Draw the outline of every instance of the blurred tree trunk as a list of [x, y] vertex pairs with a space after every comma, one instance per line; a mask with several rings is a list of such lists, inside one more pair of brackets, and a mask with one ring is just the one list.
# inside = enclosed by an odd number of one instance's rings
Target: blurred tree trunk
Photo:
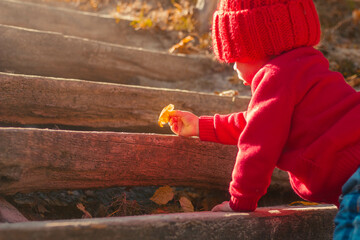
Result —
[[205, 33], [210, 31], [211, 26], [212, 16], [217, 6], [218, 0], [197, 0], [197, 2], [195, 10], [195, 18], [197, 22], [197, 29], [199, 33]]

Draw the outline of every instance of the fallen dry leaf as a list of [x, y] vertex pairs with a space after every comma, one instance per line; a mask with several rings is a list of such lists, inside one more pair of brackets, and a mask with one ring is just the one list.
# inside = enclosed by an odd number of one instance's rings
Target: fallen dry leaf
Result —
[[225, 91], [219, 92], [215, 91], [214, 93], [217, 95], [222, 96], [228, 96], [233, 97], [239, 95], [239, 92], [236, 90], [227, 90]]
[[213, 92], [217, 95], [221, 96], [225, 96], [232, 97], [232, 102], [234, 102], [236, 98], [235, 97], [240, 94], [239, 93], [237, 90], [226, 90], [228, 91], [224, 91], [220, 92], [217, 91]]
[[185, 212], [194, 212], [194, 207], [191, 201], [187, 198], [183, 196], [184, 197], [181, 197], [179, 201], [182, 209]]
[[164, 124], [168, 123], [170, 119], [169, 112], [173, 111], [174, 109], [174, 105], [172, 104], [170, 104], [163, 108], [163, 109], [160, 114], [158, 119], [158, 123], [160, 127], [163, 127]]
[[346, 78], [346, 81], [350, 86], [355, 87], [359, 85], [360, 85], [360, 75], [359, 77], [356, 73], [355, 75], [353, 75], [349, 77]]
[[165, 187], [161, 187], [155, 191], [154, 195], [149, 199], [159, 205], [164, 205], [166, 204], [174, 198], [174, 190], [169, 186], [163, 186]]
[[144, 29], [148, 29], [152, 27], [153, 26], [153, 22], [151, 18], [145, 17], [143, 12], [141, 12], [140, 15], [137, 20], [132, 21], [130, 24], [135, 30]]
[[180, 42], [174, 45], [169, 49], [169, 53], [174, 53], [175, 51], [179, 53], [186, 53], [190, 52], [187, 45], [190, 42], [194, 40], [194, 37], [190, 36], [186, 36], [188, 37], [183, 38]]
[[81, 203], [79, 203], [76, 205], [78, 209], [84, 213], [83, 218], [92, 218], [92, 216], [87, 210], [86, 212], [85, 206]]
[[45, 212], [50, 212], [41, 204], [40, 204], [36, 207], [38, 208], [38, 212], [42, 214], [47, 213]]
[[352, 14], [352, 18], [354, 22], [355, 23], [357, 24], [360, 20], [360, 9], [356, 9], [354, 10], [353, 10]]
[[299, 205], [306, 206], [311, 206], [318, 205], [320, 204], [313, 202], [299, 201], [295, 201], [291, 203], [288, 205], [293, 206]]

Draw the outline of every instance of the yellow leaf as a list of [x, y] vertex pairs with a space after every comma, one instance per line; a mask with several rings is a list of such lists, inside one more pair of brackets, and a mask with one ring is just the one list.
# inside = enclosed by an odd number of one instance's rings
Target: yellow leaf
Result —
[[194, 207], [190, 200], [189, 199], [185, 197], [181, 197], [179, 201], [182, 208], [184, 212], [194, 212]]
[[173, 111], [174, 109], [174, 105], [172, 104], [170, 104], [163, 108], [163, 109], [160, 114], [158, 119], [158, 123], [160, 127], [163, 127], [164, 124], [168, 123], [170, 119], [169, 112]]
[[187, 48], [187, 44], [191, 41], [194, 40], [194, 37], [190, 36], [186, 36], [188, 37], [183, 38], [180, 42], [172, 46], [169, 50], [170, 53], [172, 53], [176, 51], [183, 53], [186, 53], [187, 51], [186, 46]]
[[290, 206], [299, 205], [308, 206], [319, 205], [318, 203], [312, 202], [300, 201], [297, 201], [293, 202], [289, 204]]
[[116, 10], [116, 12], [120, 13], [122, 10], [121, 5], [118, 4]]
[[154, 195], [149, 199], [159, 205], [164, 205], [166, 204], [174, 198], [174, 190], [169, 186], [163, 186], [165, 187], [161, 187], [155, 191]]
[[360, 74], [359, 77], [356, 73], [355, 75], [353, 75], [349, 77], [346, 78], [347, 83], [351, 86], [354, 87], [358, 86], [359, 84], [360, 86]]
[[183, 7], [179, 4], [177, 3], [173, 0], [171, 1], [173, 5], [173, 6], [179, 10], [180, 11], [182, 11]]
[[353, 20], [356, 24], [357, 23], [360, 21], [360, 9], [355, 9], [354, 11], [353, 9], [352, 16]]

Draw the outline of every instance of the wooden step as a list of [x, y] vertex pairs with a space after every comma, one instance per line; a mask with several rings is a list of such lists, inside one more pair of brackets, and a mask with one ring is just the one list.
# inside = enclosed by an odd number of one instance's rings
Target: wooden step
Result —
[[[7, 202], [4, 198], [0, 196], [0, 223], [6, 222], [11, 223], [20, 222], [24, 222], [28, 221], [14, 206]], [[1, 232], [0, 234], [0, 240], [1, 238]]]
[[210, 87], [215, 85], [214, 74], [226, 71], [227, 67], [216, 62], [210, 57], [195, 55], [177, 55], [112, 44], [75, 37], [52, 32], [48, 32], [5, 25], [0, 25], [0, 71], [7, 72], [56, 77], [73, 78], [92, 81], [119, 83], [158, 87], [172, 87], [175, 83], [179, 85], [184, 84], [190, 88], [195, 88], [199, 79], [203, 79], [202, 85]]
[[[57, 32], [68, 35], [111, 43], [136, 47], [161, 50], [165, 52], [173, 45], [177, 42], [177, 34], [173, 32], [156, 31], [155, 29], [146, 30], [136, 30], [130, 26], [131, 19], [119, 16], [115, 17], [114, 15], [93, 13], [68, 9], [41, 4], [34, 3], [26, 1], [12, 0], [2, 0], [0, 3], [0, 24], [17, 26], [20, 27], [40, 30], [44, 31]], [[117, 9], [114, 6], [114, 11]]]
[[253, 213], [220, 213], [206, 212], [156, 215], [91, 219], [52, 221], [34, 222], [7, 224], [0, 224], [0, 239], [13, 240], [30, 240], [41, 239], [62, 240], [85, 239], [89, 240], [132, 239], [152, 240], [159, 239], [196, 239], [200, 240], [219, 239], [225, 240], [229, 239], [254, 240], [252, 239], [273, 240], [292, 239], [296, 240], [311, 239], [331, 239], [334, 227], [333, 220], [337, 211], [336, 207], [329, 205], [321, 205], [308, 207], [292, 207], [284, 206], [259, 208]]
[[157, 118], [163, 107], [170, 103], [174, 104], [176, 108], [193, 112], [199, 115], [227, 114], [233, 112], [246, 110], [249, 101], [249, 97], [238, 97], [234, 98], [212, 94], [185, 91], [123, 85], [65, 79], [2, 73], [0, 73], [0, 125], [9, 126], [31, 125], [36, 126], [59, 125], [60, 128], [82, 127], [82, 129], [90, 129], [139, 132], [172, 133], [168, 127], [160, 128], [157, 124]]
[[[231, 179], [231, 174], [237, 152], [236, 146], [223, 145], [209, 142], [203, 142], [196, 138], [187, 138], [167, 135], [102, 132], [89, 132], [37, 129], [9, 128], [0, 128], [0, 194], [13, 194], [19, 192], [26, 192], [48, 190], [102, 188], [117, 186], [140, 186], [159, 185], [182, 186], [218, 189], [226, 190]], [[274, 171], [274, 184], [290, 187], [287, 174], [279, 171]]]
[[[95, 8], [91, 6], [91, 1], [87, 0], [79, 0], [81, 1], [73, 0], [16, 0], [23, 2], [30, 2], [40, 4], [68, 9], [78, 10], [88, 12], [103, 13], [107, 13], [111, 12], [116, 8], [118, 1], [116, 0], [98, 0], [93, 3], [98, 3], [98, 6]], [[159, 5], [165, 9], [167, 9], [174, 6], [171, 1], [167, 0], [121, 0], [121, 2], [126, 3], [132, 3], [136, 2], [145, 3], [153, 7], [159, 7]]]

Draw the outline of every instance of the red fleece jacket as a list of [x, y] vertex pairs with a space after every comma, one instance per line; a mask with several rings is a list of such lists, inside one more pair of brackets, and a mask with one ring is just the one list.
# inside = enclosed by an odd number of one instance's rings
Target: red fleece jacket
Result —
[[328, 62], [321, 52], [311, 47], [302, 47], [283, 54], [273, 59], [260, 69], [251, 82], [252, 97], [246, 112], [241, 112], [228, 115], [202, 116], [199, 120], [199, 135], [201, 140], [237, 145], [238, 151], [229, 190], [231, 195], [230, 206], [234, 211], [252, 211], [256, 209], [258, 200], [265, 194], [270, 183], [273, 170], [277, 167], [288, 172], [291, 184], [295, 192], [304, 199], [311, 201], [338, 204], [338, 198], [341, 193], [341, 187], [360, 165], [360, 94], [348, 85], [340, 73], [330, 71]]

